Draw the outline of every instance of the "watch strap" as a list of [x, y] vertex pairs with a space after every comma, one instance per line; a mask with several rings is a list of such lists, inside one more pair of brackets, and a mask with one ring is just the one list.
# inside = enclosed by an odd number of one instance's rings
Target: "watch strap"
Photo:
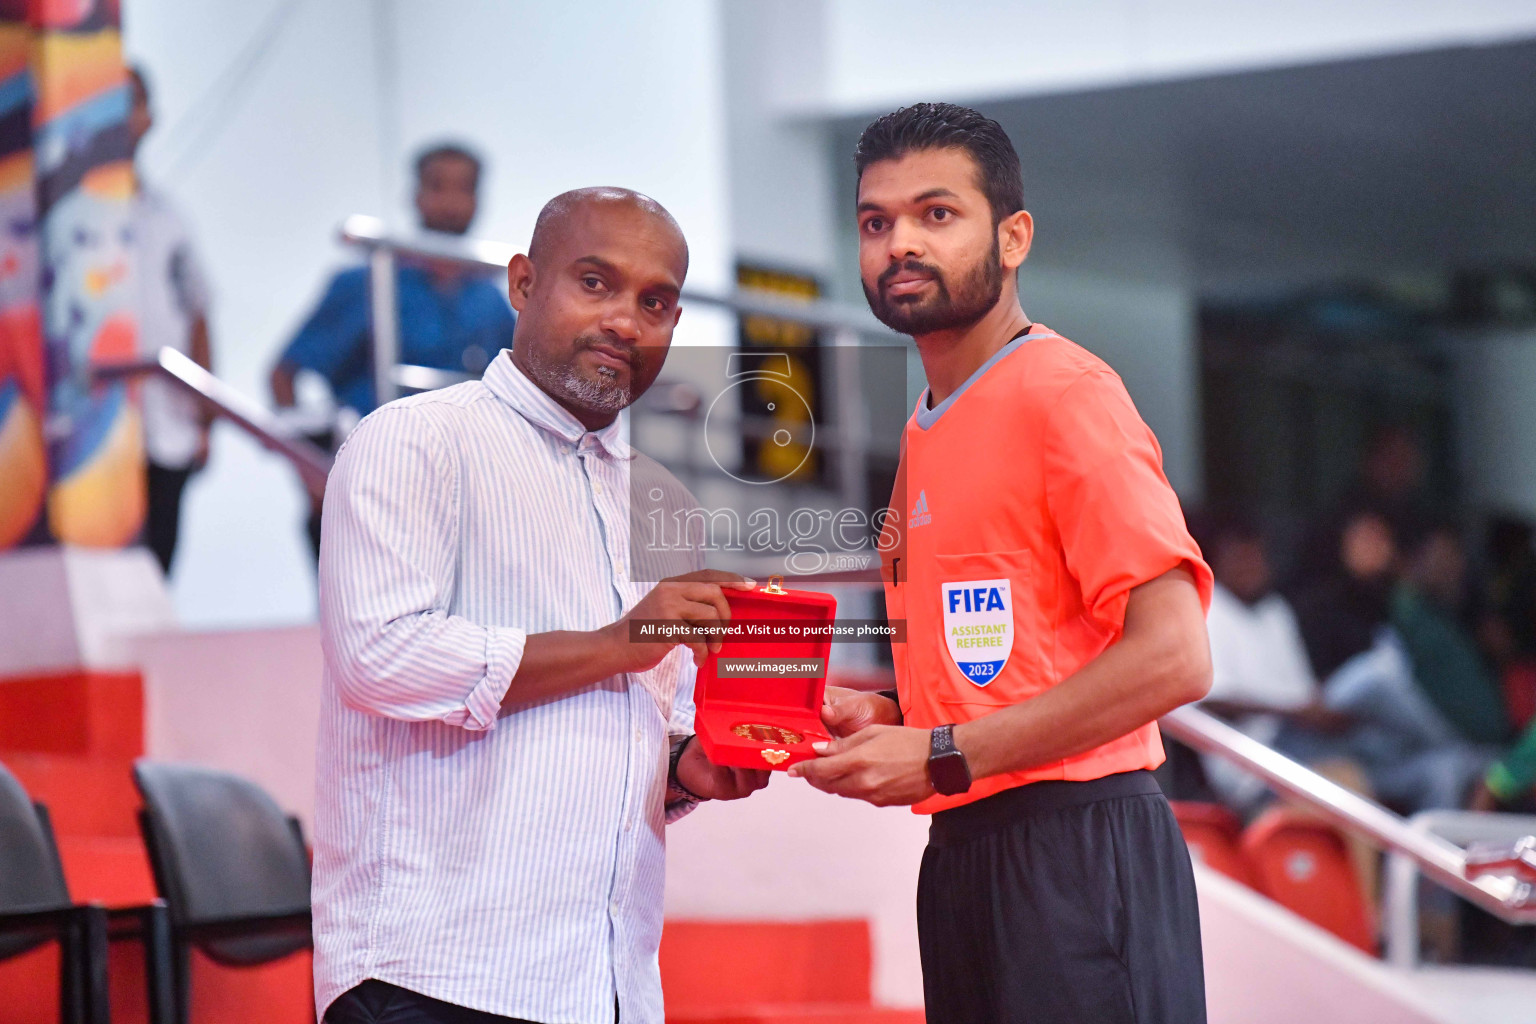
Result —
[[946, 724], [934, 728], [931, 733], [931, 740], [930, 759], [936, 757], [956, 751], [953, 739], [953, 724]]
[[928, 763], [930, 779], [937, 792], [947, 797], [968, 791], [973, 781], [965, 755], [955, 745], [953, 737], [953, 724], [945, 724], [931, 730], [930, 752]]
[[668, 803], [699, 803], [707, 799], [694, 793], [681, 783], [678, 778], [678, 765], [688, 745], [696, 738], [691, 734], [681, 738], [671, 750], [667, 780]]

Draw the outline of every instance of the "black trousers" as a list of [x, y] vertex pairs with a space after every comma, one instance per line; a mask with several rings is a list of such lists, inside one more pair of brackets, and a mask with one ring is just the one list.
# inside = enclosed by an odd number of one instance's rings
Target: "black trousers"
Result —
[[1149, 772], [1131, 772], [1088, 782], [1045, 782], [1019, 787], [934, 816], [918, 886], [918, 920], [927, 1020], [931, 1024], [1199, 1024], [1206, 1020], [1198, 909], [1189, 854], [1166, 800]]
[[505, 1017], [437, 1000], [385, 982], [370, 979], [343, 993], [326, 1009], [323, 1024], [533, 1024], [523, 1020]]
[[163, 572], [169, 574], [177, 542], [179, 527], [179, 513], [183, 491], [193, 472], [192, 468], [176, 469], [163, 467], [151, 462], [147, 464], [147, 507], [145, 527], [145, 541], [161, 565]]

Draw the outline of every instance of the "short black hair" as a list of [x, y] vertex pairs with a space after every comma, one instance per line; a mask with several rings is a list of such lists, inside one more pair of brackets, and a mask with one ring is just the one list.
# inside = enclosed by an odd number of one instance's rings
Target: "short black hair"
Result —
[[917, 103], [882, 116], [867, 126], [861, 135], [855, 151], [855, 164], [859, 179], [870, 165], [880, 161], [898, 159], [912, 152], [936, 149], [960, 149], [969, 154], [977, 166], [982, 190], [990, 205], [995, 224], [1024, 208], [1022, 174], [1018, 155], [1002, 126], [974, 109], [950, 103]]
[[477, 187], [480, 179], [483, 163], [481, 157], [474, 151], [462, 143], [452, 142], [444, 142], [429, 146], [419, 151], [414, 162], [418, 183], [425, 173], [427, 166], [434, 161], [443, 158], [452, 158], [464, 160], [473, 166]]

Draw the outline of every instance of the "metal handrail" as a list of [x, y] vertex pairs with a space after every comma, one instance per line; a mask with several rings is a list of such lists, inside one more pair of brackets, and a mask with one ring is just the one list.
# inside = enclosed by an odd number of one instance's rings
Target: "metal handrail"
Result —
[[92, 367], [92, 377], [99, 381], [117, 380], [155, 374], [161, 375], [195, 396], [218, 416], [225, 418], [250, 434], [265, 447], [286, 457], [294, 466], [312, 494], [322, 494], [333, 458], [324, 450], [303, 438], [291, 435], [271, 411], [218, 378], [178, 350], [163, 346], [153, 358], [103, 364]]
[[[431, 232], [421, 232], [409, 235], [388, 233], [381, 219], [365, 215], [349, 216], [338, 230], [341, 241], [372, 251], [384, 250], [403, 255], [451, 262], [487, 271], [504, 271], [517, 248], [505, 243]], [[742, 291], [721, 295], [686, 287], [682, 299], [747, 315], [789, 320], [832, 331], [854, 331], [860, 338], [902, 345], [910, 344], [906, 337], [893, 333], [864, 309], [823, 299], [796, 301]]]
[[1168, 734], [1201, 752], [1215, 754], [1259, 776], [1274, 789], [1294, 797], [1335, 824], [1413, 860], [1423, 873], [1439, 884], [1511, 924], [1536, 924], [1536, 887], [1514, 873], [1482, 873], [1489, 854], [1480, 850], [1478, 863], [1470, 863], [1467, 851], [1443, 838], [1418, 831], [1409, 822], [1376, 803], [1341, 786], [1251, 738], [1209, 714], [1192, 707], [1182, 707], [1163, 717], [1161, 724]]

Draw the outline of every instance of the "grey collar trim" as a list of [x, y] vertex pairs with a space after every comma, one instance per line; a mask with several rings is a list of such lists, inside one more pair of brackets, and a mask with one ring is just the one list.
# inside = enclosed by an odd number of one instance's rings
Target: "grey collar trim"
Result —
[[1038, 334], [1025, 334], [1008, 342], [970, 375], [965, 382], [936, 407], [928, 409], [929, 389], [925, 388], [919, 398], [914, 415], [918, 427], [923, 430], [929, 430], [967, 389], [975, 383], [997, 363], [1028, 341], [1057, 336], [1052, 331]]

